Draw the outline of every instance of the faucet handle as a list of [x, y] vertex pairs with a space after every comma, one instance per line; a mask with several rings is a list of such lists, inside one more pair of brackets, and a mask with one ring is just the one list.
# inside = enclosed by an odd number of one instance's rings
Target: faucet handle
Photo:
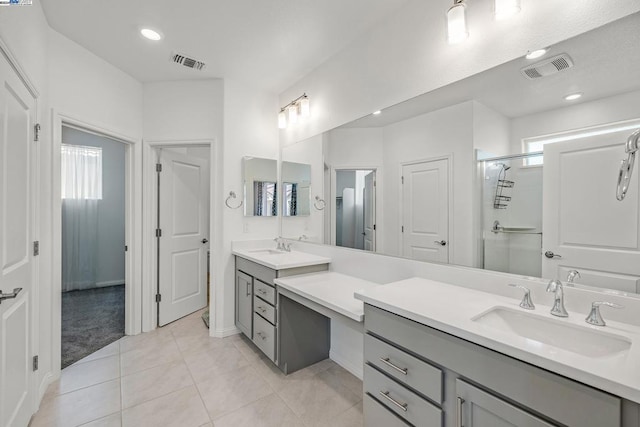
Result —
[[509, 284], [509, 286], [513, 287], [518, 288], [524, 291], [524, 295], [522, 300], [519, 305], [522, 308], [529, 310], [534, 310], [535, 306], [531, 298], [530, 294], [530, 290], [528, 287], [521, 285], [513, 284]]
[[594, 301], [592, 305], [590, 312], [585, 319], [586, 323], [597, 326], [606, 326], [606, 323], [602, 317], [600, 311], [600, 306], [604, 305], [610, 307], [618, 309], [625, 308], [622, 305], [614, 303], [603, 301]]
[[567, 276], [567, 285], [572, 286], [576, 277], [581, 278], [581, 275], [579, 271], [574, 269], [570, 270], [569, 269]]

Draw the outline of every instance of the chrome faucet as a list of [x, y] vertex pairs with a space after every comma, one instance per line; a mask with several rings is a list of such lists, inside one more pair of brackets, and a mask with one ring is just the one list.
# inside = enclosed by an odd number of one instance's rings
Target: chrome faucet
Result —
[[282, 246], [282, 248], [284, 251], [291, 252], [291, 243], [284, 243], [283, 241]]
[[553, 315], [560, 317], [568, 317], [568, 313], [565, 308], [564, 303], [564, 294], [563, 285], [561, 281], [557, 279], [550, 281], [546, 289], [546, 292], [554, 292], [554, 303], [550, 313]]
[[277, 244], [277, 250], [285, 250], [285, 248], [284, 244], [280, 238], [279, 237], [274, 239], [273, 239]]
[[599, 326], [606, 326], [606, 323], [602, 317], [600, 313], [600, 306], [606, 306], [619, 309], [624, 307], [622, 305], [614, 303], [603, 301], [596, 301], [592, 303], [592, 307], [588, 315], [585, 320], [589, 324]]
[[567, 277], [567, 281], [566, 285], [569, 286], [574, 286], [574, 281], [576, 277], [581, 278], [580, 272], [574, 269], [569, 271]]

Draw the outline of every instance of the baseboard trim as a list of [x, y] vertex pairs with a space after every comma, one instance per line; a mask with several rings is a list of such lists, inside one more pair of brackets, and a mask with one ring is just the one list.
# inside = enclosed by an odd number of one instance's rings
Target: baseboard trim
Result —
[[241, 332], [238, 328], [234, 326], [234, 327], [224, 329], [220, 329], [212, 330], [212, 332], [210, 336], [218, 338], [223, 338], [227, 337], [241, 333]]
[[35, 410], [38, 410], [46, 392], [49, 386], [56, 380], [59, 375], [55, 375], [51, 372], [47, 372], [42, 379], [39, 385], [38, 390], [37, 404]]
[[347, 358], [340, 355], [332, 350], [330, 349], [329, 358], [348, 371], [361, 380], [363, 379], [363, 366], [361, 365], [355, 364]]

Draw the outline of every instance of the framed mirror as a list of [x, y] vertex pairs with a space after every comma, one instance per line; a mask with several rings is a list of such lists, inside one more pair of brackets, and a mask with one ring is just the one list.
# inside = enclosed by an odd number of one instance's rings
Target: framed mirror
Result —
[[274, 159], [269, 159], [253, 157], [244, 157], [242, 161], [243, 178], [244, 206], [244, 216], [250, 216], [269, 217], [278, 215], [277, 161]]
[[310, 210], [311, 171], [311, 165], [308, 164], [283, 161], [281, 165], [282, 197], [282, 214], [284, 217], [295, 216], [310, 216]]
[[[364, 205], [369, 206], [369, 250], [388, 255], [481, 268], [549, 279], [573, 277], [576, 283], [630, 293], [640, 293], [640, 172], [634, 170], [625, 200], [616, 200], [616, 183], [628, 136], [640, 127], [640, 49], [635, 41], [640, 39], [640, 13], [636, 13], [547, 48], [546, 54], [533, 60], [522, 57], [431, 92], [419, 96], [282, 149], [282, 158], [307, 154], [305, 162], [323, 172], [322, 187], [314, 190], [327, 203], [322, 215], [311, 216], [306, 228], [315, 230], [313, 242], [367, 249], [354, 237], [367, 234]], [[376, 185], [367, 193], [360, 184], [342, 185], [342, 173], [376, 171], [370, 178]], [[283, 220], [281, 236], [298, 238], [301, 230]], [[356, 213], [344, 217], [346, 193]], [[346, 219], [353, 222], [348, 233], [343, 230]]]

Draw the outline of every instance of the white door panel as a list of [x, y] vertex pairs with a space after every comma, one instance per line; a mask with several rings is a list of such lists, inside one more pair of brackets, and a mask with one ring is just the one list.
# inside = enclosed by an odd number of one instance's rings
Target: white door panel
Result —
[[375, 176], [375, 170], [365, 176], [365, 183], [363, 199], [364, 215], [364, 250], [371, 251], [375, 251], [376, 231], [376, 195], [375, 191], [376, 187]]
[[[624, 146], [629, 131], [625, 131], [568, 141], [544, 145], [543, 193], [543, 252], [542, 257], [543, 277], [565, 279], [568, 270], [575, 269], [581, 272], [580, 283], [626, 291], [636, 292], [640, 278], [640, 231], [639, 174], [635, 171], [632, 182], [625, 199], [621, 202], [616, 199], [616, 180], [621, 159], [625, 157]], [[548, 250], [559, 256], [548, 258], [545, 254]]]
[[[406, 165], [402, 166], [403, 182], [402, 198], [403, 226], [403, 256], [423, 261], [448, 262], [449, 245], [448, 228], [449, 205], [448, 170], [448, 160], [444, 159], [415, 164]], [[436, 242], [445, 242], [443, 245]]]
[[4, 57], [0, 56], [0, 289], [5, 293], [11, 293], [16, 288], [22, 288], [16, 298], [0, 301], [0, 427], [28, 425], [33, 409], [33, 375], [30, 362], [32, 354], [31, 303], [31, 290], [33, 286], [33, 260], [29, 249], [34, 239], [33, 232], [34, 217], [33, 204], [36, 199], [34, 173], [35, 156], [36, 152], [32, 136], [35, 112], [35, 101]]
[[160, 285], [161, 301], [159, 305], [159, 324], [164, 325], [206, 306], [207, 302], [207, 257], [209, 233], [209, 179], [208, 160], [167, 150], [162, 150], [161, 155], [162, 172], [160, 174], [160, 226], [162, 233], [160, 240]]

